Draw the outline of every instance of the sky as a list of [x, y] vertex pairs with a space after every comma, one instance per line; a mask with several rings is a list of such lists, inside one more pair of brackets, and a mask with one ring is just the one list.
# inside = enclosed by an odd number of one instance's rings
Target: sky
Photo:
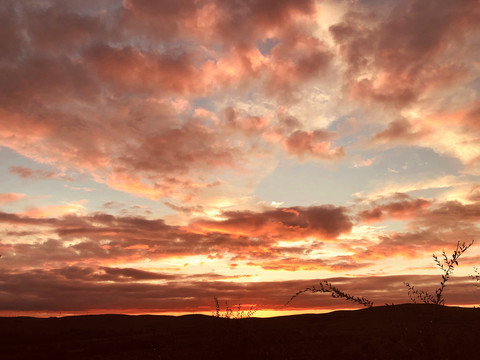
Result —
[[457, 243], [478, 241], [464, 253], [444, 293], [447, 305], [471, 306], [480, 304], [480, 289], [471, 277], [480, 259], [480, 0], [229, 0], [122, 0], [6, 0], [0, 2], [0, 255], [0, 315], [42, 315], [98, 313], [212, 313], [215, 297], [230, 304], [257, 305], [261, 316], [352, 308], [351, 304], [324, 294], [303, 294], [284, 306], [293, 293], [326, 279], [347, 293], [372, 299], [376, 305], [410, 302], [404, 281], [433, 293], [440, 283], [442, 271], [436, 266], [431, 254], [452, 253]]

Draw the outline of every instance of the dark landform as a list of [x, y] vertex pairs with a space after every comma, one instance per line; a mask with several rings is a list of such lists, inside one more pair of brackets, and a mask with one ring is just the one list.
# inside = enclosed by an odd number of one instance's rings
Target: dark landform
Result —
[[0, 318], [0, 358], [5, 360], [16, 359], [227, 359], [454, 359], [480, 359], [480, 309], [476, 309], [419, 304], [403, 304], [321, 314], [312, 314], [266, 318], [228, 319], [202, 315], [166, 316], [91, 315], [56, 318], [8, 317]]

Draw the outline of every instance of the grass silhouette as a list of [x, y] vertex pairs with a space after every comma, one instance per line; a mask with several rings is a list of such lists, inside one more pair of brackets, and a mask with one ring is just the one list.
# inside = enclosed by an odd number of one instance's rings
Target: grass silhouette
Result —
[[234, 310], [228, 305], [228, 301], [225, 301], [225, 312], [222, 314], [220, 310], [220, 305], [217, 297], [214, 297], [215, 307], [215, 311], [213, 315], [216, 318], [239, 319], [251, 318], [255, 313], [259, 309], [254, 305], [252, 305], [249, 310], [246, 311], [241, 309], [241, 304], [238, 304], [235, 310]]

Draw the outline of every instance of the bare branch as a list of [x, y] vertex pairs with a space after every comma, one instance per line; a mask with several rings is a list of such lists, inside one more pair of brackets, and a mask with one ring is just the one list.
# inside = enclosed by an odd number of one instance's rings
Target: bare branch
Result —
[[319, 287], [308, 287], [304, 289], [299, 291], [291, 297], [285, 305], [288, 305], [294, 298], [303, 293], [308, 292], [314, 293], [319, 292], [326, 293], [330, 293], [332, 297], [337, 298], [343, 298], [348, 301], [362, 305], [368, 307], [373, 307], [373, 302], [368, 299], [364, 297], [356, 297], [342, 291], [325, 280], [324, 280], [319, 283]]

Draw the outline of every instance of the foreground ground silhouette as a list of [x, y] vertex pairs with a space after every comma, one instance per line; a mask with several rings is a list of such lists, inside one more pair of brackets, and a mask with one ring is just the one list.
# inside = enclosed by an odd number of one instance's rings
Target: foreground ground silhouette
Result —
[[0, 318], [0, 346], [2, 359], [324, 359], [471, 359], [480, 357], [480, 309], [472, 309], [420, 304], [405, 304], [348, 311], [340, 311], [324, 314], [287, 316], [271, 318], [256, 318], [237, 320], [221, 319], [203, 315], [169, 316], [152, 316], [98, 315], [43, 319], [26, 317]]

